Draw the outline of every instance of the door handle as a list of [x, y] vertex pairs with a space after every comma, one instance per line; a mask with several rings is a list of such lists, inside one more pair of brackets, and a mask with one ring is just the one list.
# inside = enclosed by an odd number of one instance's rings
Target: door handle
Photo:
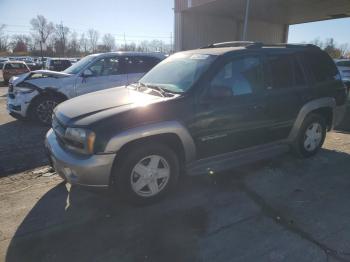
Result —
[[265, 108], [265, 106], [263, 105], [254, 105], [253, 108], [255, 110], [261, 110]]

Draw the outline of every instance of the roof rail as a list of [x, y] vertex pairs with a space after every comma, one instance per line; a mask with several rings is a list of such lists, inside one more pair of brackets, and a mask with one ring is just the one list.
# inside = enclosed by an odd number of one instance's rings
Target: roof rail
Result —
[[259, 42], [245, 41], [229, 41], [231, 42], [214, 43], [207, 46], [201, 48], [201, 49], [210, 48], [217, 48], [234, 47], [243, 47], [250, 48], [257, 47], [255, 48], [262, 47], [263, 45], [263, 44]]
[[318, 46], [311, 44], [296, 44], [280, 43], [276, 43], [272, 44], [265, 44], [262, 46], [267, 47], [278, 47], [295, 48], [307, 48], [305, 47], [312, 48], [319, 48]]
[[305, 47], [312, 48], [319, 48], [318, 46], [311, 44], [295, 44], [281, 43], [267, 44], [263, 44], [262, 42], [242, 41], [229, 41], [231, 42], [214, 43], [207, 46], [201, 48], [201, 49], [210, 48], [215, 48], [236, 47], [244, 47], [249, 49], [252, 48], [273, 47], [298, 48], [307, 48]]

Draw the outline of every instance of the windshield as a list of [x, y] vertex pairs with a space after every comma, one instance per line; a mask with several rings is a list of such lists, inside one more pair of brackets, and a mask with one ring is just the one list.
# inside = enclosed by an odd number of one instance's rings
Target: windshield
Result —
[[209, 55], [189, 53], [179, 53], [169, 57], [163, 61], [154, 68], [149, 72], [141, 79], [140, 78], [140, 83], [154, 86], [158, 86], [168, 91], [179, 93], [185, 92], [191, 88], [193, 84], [197, 81], [202, 74], [209, 66], [212, 62], [216, 56]]
[[83, 68], [93, 60], [94, 60], [96, 56], [86, 56], [78, 62], [69, 67], [65, 70], [62, 72], [69, 74], [76, 74], [80, 72]]

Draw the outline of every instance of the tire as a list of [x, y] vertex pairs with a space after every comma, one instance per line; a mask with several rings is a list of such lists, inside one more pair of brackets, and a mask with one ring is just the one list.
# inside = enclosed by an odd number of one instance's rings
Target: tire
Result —
[[123, 198], [130, 203], [136, 205], [146, 205], [151, 204], [160, 200], [176, 186], [178, 180], [180, 167], [178, 158], [174, 151], [165, 145], [161, 144], [147, 144], [149, 143], [135, 145], [125, 152], [125, 156], [118, 161], [117, 160], [112, 172], [112, 184], [121, 196]]
[[298, 135], [294, 144], [294, 150], [298, 156], [302, 157], [307, 158], [311, 157], [318, 153], [324, 142], [326, 137], [327, 129], [326, 123], [325, 119], [321, 116], [317, 114], [309, 114], [305, 119], [299, 131]]
[[30, 108], [29, 115], [32, 120], [36, 122], [46, 126], [50, 126], [52, 121], [52, 115], [54, 108], [60, 103], [64, 100], [58, 97], [45, 95], [46, 96], [41, 96], [34, 100], [34, 101]]

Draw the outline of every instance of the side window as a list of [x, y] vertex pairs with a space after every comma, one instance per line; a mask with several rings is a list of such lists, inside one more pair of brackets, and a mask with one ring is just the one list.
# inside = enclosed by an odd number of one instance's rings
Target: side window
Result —
[[294, 83], [293, 76], [293, 62], [290, 54], [275, 54], [271, 55], [268, 55], [268, 61], [270, 68], [271, 74], [271, 84], [273, 89], [277, 89], [286, 88], [292, 87]]
[[308, 51], [303, 54], [303, 58], [305, 65], [307, 69], [311, 74], [312, 78], [315, 83], [319, 83], [327, 81], [337, 80], [339, 76], [339, 75], [338, 71], [333, 61], [326, 53], [318, 51], [319, 52], [313, 51]]
[[260, 58], [255, 56], [249, 56], [247, 57], [237, 58], [230, 62], [224, 65], [222, 69], [218, 72], [211, 82], [211, 88], [214, 89], [230, 89], [233, 96], [237, 96], [251, 94], [256, 92], [262, 89], [263, 85], [262, 76], [262, 66]]
[[143, 58], [145, 62], [145, 69], [146, 71], [144, 72], [148, 72], [150, 70], [160, 62], [160, 59], [153, 57], [145, 57]]
[[13, 69], [12, 64], [8, 63], [6, 64], [4, 69]]
[[109, 58], [104, 58], [99, 60], [89, 67], [94, 76], [100, 76], [117, 75], [122, 74], [121, 64], [120, 62], [120, 58], [116, 57], [113, 57]]
[[294, 84], [297, 86], [301, 86], [306, 85], [306, 81], [305, 74], [301, 65], [301, 63], [299, 57], [300, 56], [295, 55], [293, 56], [292, 57], [293, 68], [294, 74]]

